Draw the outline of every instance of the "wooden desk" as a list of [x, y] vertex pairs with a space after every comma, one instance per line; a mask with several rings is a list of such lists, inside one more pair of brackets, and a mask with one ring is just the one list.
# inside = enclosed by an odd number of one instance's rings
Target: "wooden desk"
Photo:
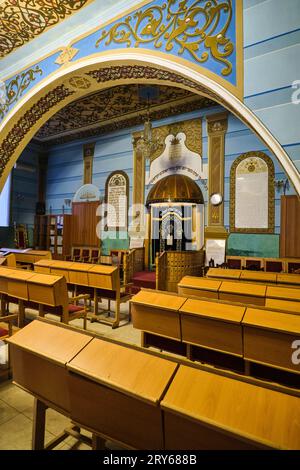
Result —
[[251, 284], [227, 281], [223, 281], [219, 289], [219, 299], [228, 301], [232, 302], [236, 302], [255, 305], [259, 305], [264, 306], [265, 302], [265, 298], [266, 292], [267, 287], [263, 285], [259, 284]]
[[153, 333], [168, 338], [172, 338], [181, 341], [181, 334], [179, 310], [186, 300], [186, 298], [178, 296], [175, 294], [161, 292], [152, 290], [142, 289], [138, 294], [134, 296], [130, 302], [132, 319], [134, 328], [140, 329], [143, 331]]
[[14, 381], [38, 398], [45, 400], [53, 405], [53, 408], [57, 409], [67, 415], [70, 415], [70, 404], [67, 377], [66, 363], [70, 361], [79, 351], [91, 341], [91, 337], [86, 335], [39, 321], [35, 320], [10, 338], [8, 341], [10, 345]]
[[51, 259], [52, 255], [50, 251], [36, 250], [26, 249], [28, 250], [22, 250], [6, 248], [2, 248], [1, 251], [5, 251], [6, 253], [10, 253], [14, 254], [17, 262], [20, 263], [24, 263], [33, 264], [37, 262], [42, 259]]
[[161, 404], [164, 411], [165, 435], [165, 449], [223, 450], [267, 448], [296, 450], [300, 448], [300, 435], [299, 431], [300, 413], [299, 398], [244, 382], [181, 365], [174, 378]]
[[207, 277], [221, 278], [228, 279], [237, 279], [237, 281], [240, 277], [241, 272], [240, 270], [232, 269], [212, 268], [210, 268], [207, 273]]
[[279, 299], [272, 299], [266, 298], [265, 307], [266, 307], [270, 309], [281, 310], [284, 312], [288, 312], [300, 315], [300, 306], [299, 302], [287, 301]]
[[187, 343], [201, 346], [207, 348], [228, 353], [242, 357], [243, 353], [242, 333], [241, 322], [246, 309], [245, 307], [223, 304], [212, 302], [193, 299], [187, 299], [180, 309], [182, 334], [182, 341]]
[[116, 302], [115, 316], [115, 321], [105, 320], [98, 320], [109, 324], [114, 328], [119, 325], [120, 318], [120, 303], [129, 300], [130, 295], [125, 295], [121, 292], [119, 268], [115, 266], [99, 265], [84, 263], [66, 261], [46, 260], [42, 260], [34, 264], [35, 272], [48, 273], [64, 276], [69, 284], [76, 286], [76, 293], [88, 293], [94, 296], [94, 313], [93, 320], [97, 320], [98, 308], [98, 297], [107, 298], [109, 303], [108, 311], [110, 308], [110, 301], [113, 300]]
[[270, 298], [277, 299], [292, 301], [299, 301], [300, 303], [300, 289], [296, 288], [278, 287], [267, 287], [266, 294], [266, 298]]
[[242, 282], [242, 280], [258, 282], [271, 283], [275, 283], [276, 285], [277, 279], [277, 275], [276, 273], [264, 272], [257, 271], [243, 270], [240, 275], [240, 279]]
[[177, 367], [176, 363], [135, 350], [94, 338], [67, 366], [69, 372], [69, 389], [71, 405], [71, 417], [74, 422], [105, 437], [121, 442], [130, 448], [143, 449], [163, 449], [163, 432], [162, 413], [159, 407], [160, 402]]
[[178, 292], [180, 295], [189, 296], [203, 297], [208, 298], [218, 299], [218, 291], [222, 281], [193, 276], [186, 276], [181, 279], [178, 285]]
[[291, 344], [296, 340], [300, 340], [300, 316], [273, 311], [248, 308], [242, 322], [244, 333], [244, 356], [246, 360], [294, 372], [300, 374], [300, 365], [293, 364], [292, 359], [292, 355], [294, 351]]
[[278, 274], [277, 277], [277, 283], [280, 284], [291, 284], [296, 285], [300, 287], [300, 274]]

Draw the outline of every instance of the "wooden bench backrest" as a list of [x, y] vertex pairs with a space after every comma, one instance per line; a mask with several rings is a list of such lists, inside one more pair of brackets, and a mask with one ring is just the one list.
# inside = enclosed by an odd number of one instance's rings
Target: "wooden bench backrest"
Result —
[[65, 278], [56, 276], [36, 273], [32, 271], [25, 271], [14, 269], [0, 267], [0, 293], [5, 294], [18, 299], [55, 307], [68, 305], [68, 295], [67, 286]]
[[119, 268], [114, 266], [97, 265], [86, 263], [67, 262], [50, 260], [44, 260], [34, 264], [35, 272], [53, 274], [64, 276], [67, 282], [74, 284], [118, 292], [120, 289], [120, 283]]

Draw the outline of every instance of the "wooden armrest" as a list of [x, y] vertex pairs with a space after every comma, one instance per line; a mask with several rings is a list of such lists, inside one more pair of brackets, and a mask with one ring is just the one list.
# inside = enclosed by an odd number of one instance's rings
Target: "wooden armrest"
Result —
[[0, 316], [0, 322], [7, 322], [11, 321], [15, 319], [18, 319], [18, 314], [12, 314], [10, 315], [4, 316]]
[[75, 301], [83, 299], [88, 299], [86, 300], [90, 299], [90, 295], [88, 294], [82, 294], [72, 297], [70, 297], [69, 300], [71, 303]]

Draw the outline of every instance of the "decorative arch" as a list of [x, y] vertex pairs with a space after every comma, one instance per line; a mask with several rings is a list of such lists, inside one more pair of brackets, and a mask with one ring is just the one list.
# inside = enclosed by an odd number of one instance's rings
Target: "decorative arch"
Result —
[[[230, 232], [247, 233], [274, 233], [275, 225], [275, 190], [274, 185], [275, 173], [274, 164], [271, 158], [262, 152], [256, 151], [241, 154], [232, 164], [230, 174]], [[247, 173], [251, 178], [255, 173], [257, 182], [259, 174], [263, 175], [259, 187], [260, 194], [264, 195], [264, 188], [267, 199], [266, 204], [267, 214], [267, 227], [242, 227], [238, 226], [236, 218], [237, 208], [238, 199], [237, 194], [237, 179], [239, 175], [243, 180]], [[246, 203], [249, 204], [249, 208], [251, 211], [251, 201], [248, 194]], [[250, 219], [251, 215], [250, 211], [243, 210], [246, 215]], [[257, 212], [259, 210], [254, 200], [254, 210]], [[265, 178], [266, 188], [263, 187]], [[242, 196], [240, 193], [240, 200], [241, 200]], [[259, 207], [263, 207], [262, 203]]]
[[1, 191], [8, 175], [24, 148], [42, 125], [56, 112], [70, 102], [94, 91], [121, 84], [134, 83], [147, 83], [177, 86], [214, 100], [235, 115], [255, 133], [277, 158], [288, 175], [298, 194], [300, 194], [300, 175], [287, 153], [259, 119], [235, 96], [215, 81], [203, 75], [192, 68], [179, 64], [171, 57], [166, 58], [153, 51], [127, 51], [123, 50], [100, 53], [65, 65], [32, 88], [18, 103], [2, 122], [0, 129], [2, 137], [0, 145], [0, 189]]

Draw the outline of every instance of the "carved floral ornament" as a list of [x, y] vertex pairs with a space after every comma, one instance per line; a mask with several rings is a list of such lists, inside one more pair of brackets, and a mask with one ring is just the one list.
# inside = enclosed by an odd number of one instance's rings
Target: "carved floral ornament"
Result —
[[18, 101], [18, 100], [28, 88], [36, 78], [37, 75], [42, 75], [42, 71], [39, 66], [37, 66], [15, 76], [8, 84], [3, 86], [1, 90], [0, 103], [0, 118], [3, 119], [5, 115], [9, 110], [10, 106]]
[[62, 21], [68, 16], [85, 6], [90, 0], [6, 0], [0, 4], [0, 58], [5, 56], [26, 43], [38, 36], [46, 30]]
[[96, 43], [96, 48], [103, 44], [108, 47], [112, 43], [129, 47], [141, 47], [152, 45], [157, 49], [164, 50], [169, 53], [176, 48], [179, 56], [186, 52], [199, 64], [205, 63], [211, 58], [225, 65], [220, 73], [225, 77], [231, 74], [233, 67], [230, 57], [234, 53], [235, 46], [228, 36], [228, 32], [233, 16], [232, 0], [224, 0], [220, 2], [216, 0], [197, 0], [192, 2], [175, 0], [168, 0], [158, 5], [153, 5], [139, 10], [135, 13], [114, 24], [108, 29], [103, 29]]

